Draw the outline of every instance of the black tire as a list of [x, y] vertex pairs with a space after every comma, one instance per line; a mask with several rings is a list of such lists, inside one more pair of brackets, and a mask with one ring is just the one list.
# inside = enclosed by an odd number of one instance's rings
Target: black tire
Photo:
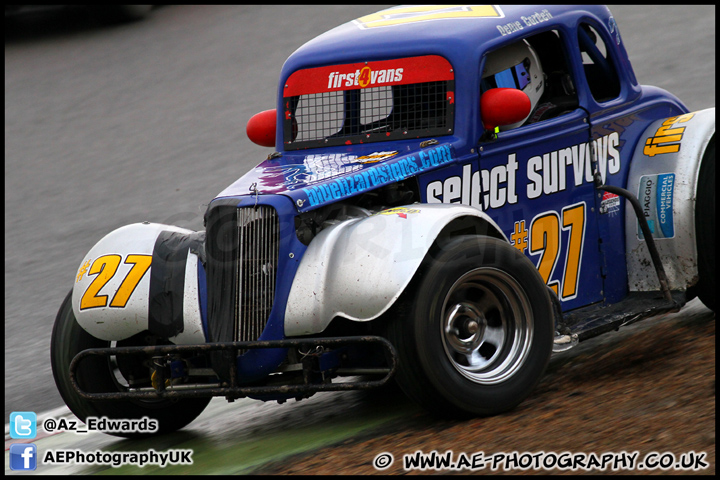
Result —
[[392, 315], [387, 334], [398, 351], [399, 361], [396, 381], [408, 396], [433, 414], [447, 418], [494, 415], [514, 408], [527, 397], [542, 377], [551, 355], [554, 330], [553, 311], [547, 289], [533, 264], [519, 251], [504, 241], [488, 237], [464, 236], [452, 239], [441, 248], [429, 254]]
[[[107, 417], [113, 419], [139, 419], [145, 416], [157, 420], [159, 425], [156, 434], [169, 433], [182, 428], [190, 423], [202, 412], [209, 402], [210, 398], [170, 400], [129, 400], [93, 402], [80, 397], [73, 388], [69, 376], [69, 365], [76, 354], [89, 348], [106, 348], [110, 346], [110, 342], [97, 339], [80, 327], [75, 318], [71, 305], [72, 290], [65, 299], [57, 315], [52, 334], [51, 347], [51, 364], [56, 385], [63, 399], [72, 412], [84, 422], [88, 416]], [[76, 378], [79, 385], [83, 390], [92, 393], [123, 391], [126, 387], [120, 382], [132, 372], [135, 378], [149, 375], [138, 357], [109, 357], [92, 356], [84, 358], [76, 370]], [[124, 342], [119, 346], [138, 346], [148, 343], [149, 335], [139, 334]], [[110, 433], [121, 437], [140, 437], [149, 435], [140, 433]]]
[[716, 311], [716, 275], [715, 271], [716, 261], [715, 224], [715, 137], [713, 136], [704, 154], [698, 180], [695, 215], [696, 241], [698, 253], [698, 271], [699, 279], [696, 289], [699, 298], [711, 310]]

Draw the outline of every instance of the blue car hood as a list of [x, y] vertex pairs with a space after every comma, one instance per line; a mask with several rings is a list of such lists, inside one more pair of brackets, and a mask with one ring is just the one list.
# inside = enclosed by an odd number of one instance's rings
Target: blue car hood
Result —
[[306, 211], [347, 198], [439, 168], [454, 161], [456, 157], [454, 148], [450, 142], [414, 150], [367, 150], [359, 153], [357, 147], [346, 152], [336, 149], [330, 152], [308, 153], [284, 153], [280, 157], [264, 161], [219, 194], [218, 197], [277, 194], [290, 197], [300, 211]]

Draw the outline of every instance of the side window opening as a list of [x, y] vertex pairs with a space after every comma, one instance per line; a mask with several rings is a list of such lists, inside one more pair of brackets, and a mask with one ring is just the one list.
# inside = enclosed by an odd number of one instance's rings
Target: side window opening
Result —
[[[552, 30], [528, 38], [528, 42], [535, 48], [542, 63], [545, 79], [545, 91], [539, 103], [549, 103], [557, 108], [555, 116], [574, 110], [578, 105], [576, 89], [567, 60], [566, 50], [560, 38], [559, 32]], [[550, 115], [545, 118], [552, 118]]]
[[[489, 53], [486, 60], [481, 84], [483, 93], [491, 88], [504, 87], [518, 88], [526, 93], [531, 101], [531, 113], [523, 122], [501, 128], [505, 130], [553, 118], [572, 112], [578, 107], [577, 93], [569, 65], [565, 46], [557, 30], [550, 30], [532, 36]], [[507, 79], [523, 79], [525, 72], [529, 72], [529, 81], [517, 81], [513, 84]]]
[[583, 67], [590, 91], [597, 102], [605, 102], [618, 97], [620, 93], [620, 84], [616, 69], [605, 43], [597, 31], [590, 24], [582, 23], [578, 31], [579, 45], [583, 61]]

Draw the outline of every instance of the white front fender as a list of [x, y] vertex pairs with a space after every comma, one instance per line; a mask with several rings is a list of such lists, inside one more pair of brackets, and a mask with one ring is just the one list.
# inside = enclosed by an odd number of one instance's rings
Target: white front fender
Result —
[[442, 204], [414, 204], [409, 206], [389, 209], [367, 217], [348, 220], [323, 230], [311, 242], [300, 263], [289, 295], [285, 316], [285, 335], [296, 336], [322, 332], [336, 315], [355, 321], [368, 321], [376, 318], [389, 309], [409, 284], [431, 246], [446, 226], [453, 221], [464, 217], [469, 218], [489, 235], [506, 239], [497, 225], [483, 212], [468, 206]]
[[197, 275], [198, 257], [194, 251], [203, 239], [204, 232], [197, 233], [183, 228], [146, 222], [121, 227], [102, 238], [85, 256], [77, 273], [73, 290], [72, 303], [75, 316], [79, 325], [94, 337], [104, 340], [122, 340], [141, 332], [148, 330], [176, 343], [205, 343], [200, 313]]

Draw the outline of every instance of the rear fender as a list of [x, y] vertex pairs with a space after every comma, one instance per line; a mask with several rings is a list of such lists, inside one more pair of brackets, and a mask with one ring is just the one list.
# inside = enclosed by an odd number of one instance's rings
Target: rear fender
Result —
[[[626, 189], [637, 194], [649, 224], [672, 290], [683, 290], [697, 282], [698, 274], [695, 234], [695, 205], [699, 171], [704, 152], [715, 131], [715, 107], [653, 122], [644, 132], [634, 152]], [[627, 207], [625, 223], [627, 271], [630, 291], [652, 291], [661, 289], [653, 268], [647, 268], [652, 262], [633, 210]]]
[[497, 225], [483, 212], [468, 206], [441, 204], [414, 204], [409, 206], [388, 209], [368, 217], [351, 219], [325, 229], [314, 238], [302, 258], [290, 291], [285, 316], [285, 336], [297, 336], [322, 332], [336, 316], [359, 322], [369, 321], [378, 317], [390, 308], [410, 282], [435, 240], [455, 225], [472, 226], [474, 232], [508, 240]]
[[90, 334], [102, 340], [119, 341], [145, 330], [178, 344], [205, 343], [200, 310], [198, 281], [199, 255], [203, 255], [204, 232], [195, 232], [178, 227], [144, 222], [121, 227], [102, 238], [85, 256], [76, 275], [72, 296], [73, 310], [79, 325]]

